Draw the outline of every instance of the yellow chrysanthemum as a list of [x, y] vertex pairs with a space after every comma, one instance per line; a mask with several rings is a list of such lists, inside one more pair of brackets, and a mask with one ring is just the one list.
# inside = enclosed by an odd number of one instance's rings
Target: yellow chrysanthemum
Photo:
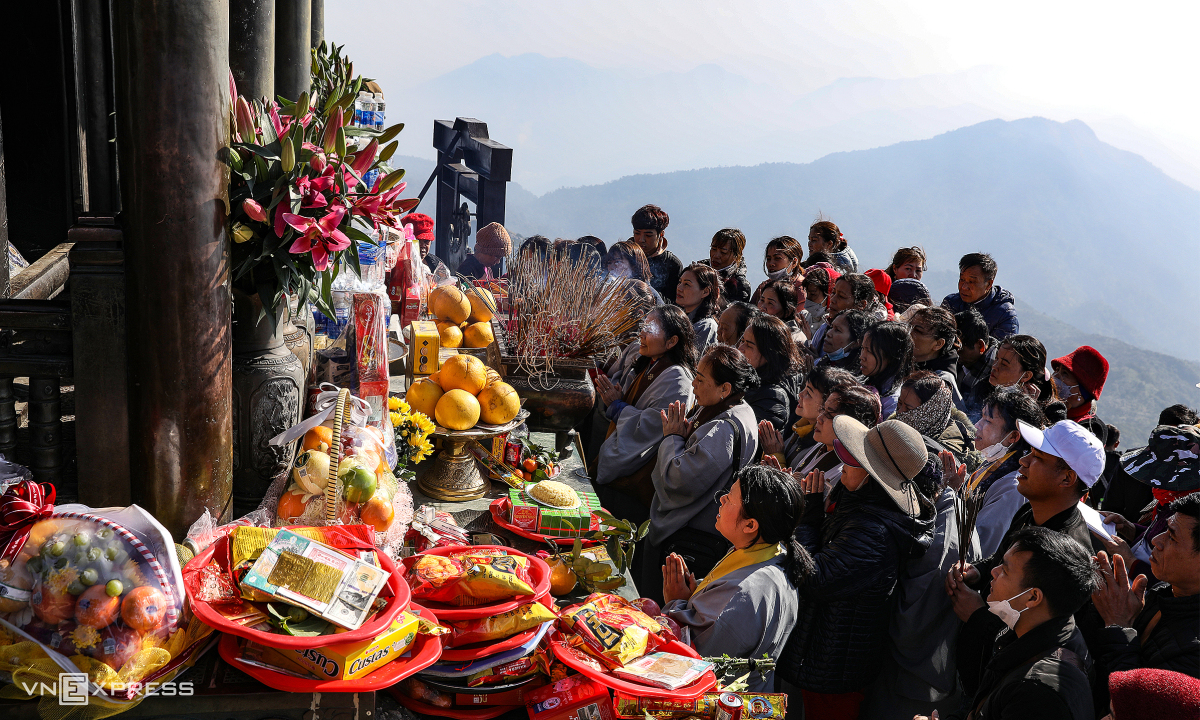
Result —
[[388, 401], [388, 408], [393, 411], [398, 410], [402, 401], [397, 397], [393, 396], [389, 396]]
[[432, 444], [427, 440], [423, 441], [418, 450], [412, 457], [412, 462], [417, 463], [421, 462], [432, 454], [433, 450]]
[[94, 646], [100, 639], [99, 631], [93, 627], [85, 625], [80, 625], [72, 632], [72, 639], [77, 648], [89, 648]]
[[395, 427], [399, 426], [403, 420], [403, 416], [397, 412], [393, 411], [389, 413], [392, 426]]
[[68, 587], [79, 578], [79, 574], [76, 568], [69, 566], [51, 572], [47, 582], [48, 587], [56, 594], [62, 594], [66, 592]]
[[406, 401], [402, 400], [398, 400], [398, 406], [396, 409], [400, 414], [404, 416], [408, 416], [412, 411], [410, 405]]
[[423, 435], [427, 436], [435, 430], [435, 426], [428, 416], [422, 413], [418, 412], [412, 414], [410, 417], [416, 424]]

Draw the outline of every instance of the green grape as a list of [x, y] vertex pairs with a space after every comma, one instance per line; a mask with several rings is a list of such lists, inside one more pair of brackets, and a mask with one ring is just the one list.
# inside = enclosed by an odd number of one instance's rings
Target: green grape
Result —
[[118, 597], [124, 592], [124, 584], [119, 580], [115, 579], [109, 581], [106, 585], [106, 594], [111, 597]]
[[55, 541], [50, 547], [50, 554], [54, 556], [61, 556], [65, 552], [66, 546], [63, 541]]
[[78, 546], [83, 546], [87, 545], [90, 541], [90, 536], [85, 532], [77, 532], [73, 537], [74, 544]]
[[99, 573], [94, 569], [90, 568], [85, 570], [81, 573], [80, 580], [81, 583], [86, 586], [91, 586], [96, 584], [99, 579]]
[[70, 594], [74, 595], [78, 595], [84, 592], [85, 588], [84, 584], [77, 580], [69, 585], [67, 589]]

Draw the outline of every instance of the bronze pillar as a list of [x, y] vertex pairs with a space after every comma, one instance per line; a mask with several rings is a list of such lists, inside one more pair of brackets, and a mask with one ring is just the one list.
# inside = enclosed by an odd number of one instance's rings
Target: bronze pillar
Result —
[[275, 8], [276, 12], [274, 92], [278, 95], [294, 100], [311, 88], [311, 55], [310, 51], [311, 35], [311, 0], [276, 0]]
[[231, 488], [231, 305], [228, 244], [225, 231], [228, 173], [217, 157], [228, 142], [228, 0], [124, 0], [113, 4], [118, 131], [127, 287], [126, 315], [129, 379], [131, 499], [153, 513], [177, 538], [206, 508], [219, 516], [227, 511]]
[[318, 48], [324, 40], [324, 0], [311, 0], [311, 15], [310, 22], [311, 48]]
[[230, 12], [229, 63], [240, 94], [253, 98], [267, 97], [274, 100], [275, 46], [275, 0], [230, 0]]

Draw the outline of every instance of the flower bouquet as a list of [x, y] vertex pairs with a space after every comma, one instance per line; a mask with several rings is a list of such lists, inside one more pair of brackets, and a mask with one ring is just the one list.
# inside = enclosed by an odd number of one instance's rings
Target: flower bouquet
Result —
[[432, 454], [433, 448], [429, 438], [435, 429], [435, 425], [431, 419], [423, 413], [412, 410], [408, 403], [396, 397], [390, 397], [388, 401], [390, 419], [395, 433], [396, 450], [398, 458], [397, 471], [411, 475], [411, 471], [401, 469], [406, 466], [420, 463]]

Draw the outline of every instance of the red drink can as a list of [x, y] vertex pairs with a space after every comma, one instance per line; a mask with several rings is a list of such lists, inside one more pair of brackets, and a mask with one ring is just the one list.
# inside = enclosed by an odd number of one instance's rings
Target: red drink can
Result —
[[729, 692], [719, 694], [715, 716], [715, 720], [741, 720], [743, 706], [743, 702], [741, 697], [735, 693]]

